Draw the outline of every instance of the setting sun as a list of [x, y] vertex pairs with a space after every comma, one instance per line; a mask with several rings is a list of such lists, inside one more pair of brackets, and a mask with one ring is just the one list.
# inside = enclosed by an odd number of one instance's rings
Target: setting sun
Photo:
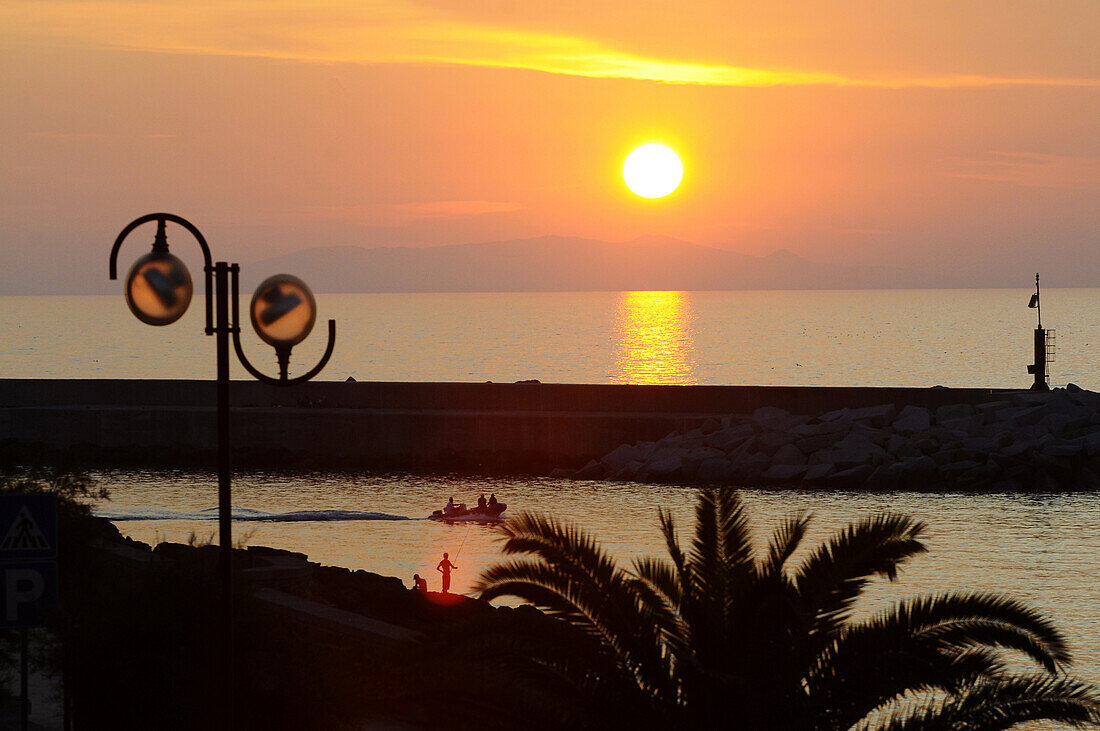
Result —
[[675, 152], [667, 146], [655, 142], [641, 146], [632, 151], [625, 160], [623, 167], [624, 181], [631, 191], [640, 196], [648, 198], [661, 198], [675, 191], [683, 178], [683, 169], [681, 161]]

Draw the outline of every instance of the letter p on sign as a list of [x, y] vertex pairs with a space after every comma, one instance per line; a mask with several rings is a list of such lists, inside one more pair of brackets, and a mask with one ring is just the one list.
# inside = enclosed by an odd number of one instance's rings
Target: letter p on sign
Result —
[[5, 618], [7, 622], [17, 622], [19, 618], [19, 604], [33, 603], [42, 597], [45, 590], [46, 584], [42, 575], [37, 569], [23, 568], [4, 569], [5, 603]]

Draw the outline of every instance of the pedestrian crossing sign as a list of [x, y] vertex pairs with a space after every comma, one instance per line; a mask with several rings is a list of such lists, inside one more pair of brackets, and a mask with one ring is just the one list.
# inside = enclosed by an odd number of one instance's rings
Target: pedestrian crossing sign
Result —
[[57, 556], [57, 497], [51, 494], [0, 495], [0, 564], [15, 561], [52, 559]]

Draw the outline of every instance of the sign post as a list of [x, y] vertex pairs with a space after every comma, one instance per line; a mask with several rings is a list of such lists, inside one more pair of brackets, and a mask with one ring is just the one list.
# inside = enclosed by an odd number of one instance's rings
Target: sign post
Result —
[[22, 729], [27, 730], [29, 723], [28, 670], [28, 628], [43, 625], [58, 603], [59, 594], [57, 562], [58, 535], [57, 495], [52, 494], [17, 494], [0, 496], [0, 628], [19, 628], [21, 632], [21, 709]]

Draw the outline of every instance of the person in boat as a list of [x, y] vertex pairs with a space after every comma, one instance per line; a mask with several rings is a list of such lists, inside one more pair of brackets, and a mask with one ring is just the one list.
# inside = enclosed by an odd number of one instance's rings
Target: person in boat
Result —
[[444, 511], [445, 514], [449, 515], [454, 513], [456, 509], [453, 496], [452, 495], [449, 499]]
[[442, 559], [437, 566], [437, 570], [442, 574], [442, 593], [449, 593], [450, 582], [451, 578], [450, 574], [451, 570], [457, 570], [458, 567], [449, 562], [448, 553], [444, 552]]
[[479, 510], [483, 510], [486, 506], [486, 500], [484, 494], [481, 494], [478, 499], [477, 506]]
[[495, 496], [495, 493], [491, 493], [490, 497], [487, 504], [490, 507], [495, 507], [498, 503], [498, 502]]
[[418, 574], [414, 574], [413, 579], [414, 585], [413, 590], [426, 594], [428, 591], [427, 581]]

